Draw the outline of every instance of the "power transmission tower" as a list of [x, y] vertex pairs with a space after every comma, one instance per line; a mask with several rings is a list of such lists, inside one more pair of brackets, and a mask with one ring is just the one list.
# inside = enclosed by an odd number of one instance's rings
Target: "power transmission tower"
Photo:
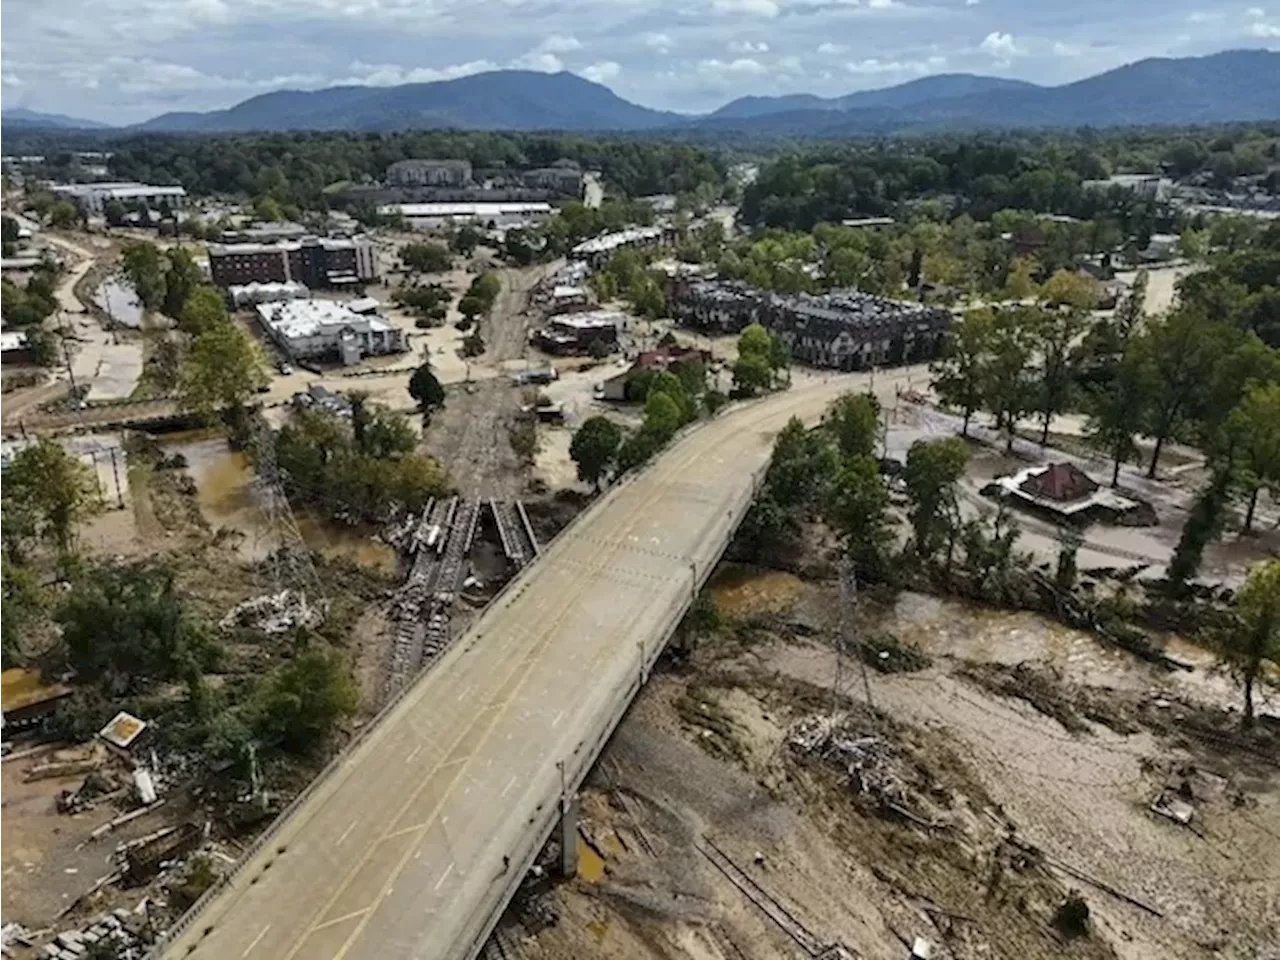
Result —
[[841, 564], [839, 583], [840, 604], [838, 630], [835, 647], [835, 667], [831, 692], [832, 698], [831, 721], [834, 728], [840, 698], [845, 692], [845, 652], [853, 652], [859, 664], [866, 705], [870, 709], [874, 709], [866, 663], [861, 651], [858, 647], [854, 622], [856, 617], [857, 597], [857, 581], [855, 567], [852, 561], [846, 557]]
[[315, 603], [321, 592], [320, 582], [313, 563], [311, 553], [296, 522], [284, 489], [275, 454], [275, 435], [265, 421], [259, 420], [253, 430], [252, 443], [257, 462], [252, 487], [263, 520], [258, 539], [266, 548], [265, 566], [270, 580], [268, 589], [274, 594], [291, 588], [305, 599], [309, 595]]

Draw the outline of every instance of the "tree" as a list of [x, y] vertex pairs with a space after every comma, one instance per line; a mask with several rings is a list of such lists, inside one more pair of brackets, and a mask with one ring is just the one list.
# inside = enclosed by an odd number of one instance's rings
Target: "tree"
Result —
[[447, 248], [439, 244], [431, 243], [410, 243], [401, 247], [399, 253], [402, 263], [412, 271], [423, 273], [432, 273], [448, 271], [452, 266], [452, 259]]
[[1146, 476], [1155, 477], [1164, 443], [1183, 421], [1198, 392], [1211, 381], [1215, 368], [1229, 348], [1232, 331], [1222, 323], [1210, 319], [1199, 309], [1185, 305], [1162, 320], [1150, 324], [1133, 342], [1147, 371], [1146, 382], [1148, 386], [1147, 431], [1156, 441]]
[[257, 729], [263, 739], [278, 740], [287, 751], [298, 753], [309, 753], [327, 741], [338, 722], [355, 712], [359, 702], [359, 691], [350, 670], [339, 652], [325, 647], [311, 647], [267, 679], [259, 696]]
[[2, 599], [0, 606], [0, 643], [2, 647], [3, 665], [6, 669], [15, 665], [15, 659], [23, 655], [23, 640], [29, 628], [41, 618], [48, 605], [48, 598], [36, 575], [31, 569], [20, 564], [6, 553], [0, 560], [0, 576]]
[[475, 330], [462, 340], [462, 353], [464, 357], [474, 357], [483, 354], [486, 348], [485, 342], [479, 331]]
[[424, 362], [413, 372], [408, 385], [408, 391], [422, 412], [426, 413], [435, 408], [443, 405], [445, 400], [445, 390], [432, 370], [429, 362]]
[[1084, 275], [1066, 269], [1057, 270], [1044, 284], [1039, 291], [1039, 299], [1045, 304], [1052, 307], [1065, 306], [1084, 311], [1094, 309], [1099, 302], [1101, 293], [1098, 282], [1090, 276]]
[[602, 479], [616, 459], [623, 439], [621, 430], [614, 422], [602, 416], [595, 416], [586, 420], [574, 434], [569, 449], [570, 456], [577, 466], [577, 473], [579, 480], [593, 484], [598, 491]]
[[188, 250], [178, 247], [167, 251], [168, 268], [165, 274], [165, 291], [163, 305], [164, 314], [179, 320], [188, 301], [194, 291], [203, 284], [203, 275]]
[[1076, 339], [1085, 328], [1086, 314], [1077, 307], [1041, 311], [1033, 317], [1031, 331], [1041, 360], [1039, 385], [1035, 392], [1035, 405], [1042, 418], [1041, 446], [1046, 446], [1053, 417], [1066, 407], [1075, 380], [1076, 366], [1076, 355], [1073, 349]]
[[846, 551], [859, 575], [875, 580], [886, 580], [890, 570], [889, 553], [894, 537], [889, 511], [889, 493], [879, 473], [877, 461], [869, 455], [858, 453], [846, 457], [832, 483], [826, 512], [830, 524], [843, 538]]
[[80, 213], [75, 205], [67, 201], [58, 201], [52, 208], [49, 215], [50, 225], [55, 228], [70, 228], [75, 226], [80, 218]]
[[1234, 480], [1234, 466], [1229, 453], [1213, 465], [1210, 482], [1196, 498], [1167, 568], [1167, 580], [1174, 591], [1183, 590], [1189, 580], [1197, 575], [1203, 556], [1203, 550], [1220, 534]]
[[200, 336], [215, 327], [228, 322], [228, 316], [223, 296], [218, 288], [203, 284], [192, 288], [177, 315], [179, 329], [193, 336]]
[[1228, 431], [1238, 437], [1242, 463], [1241, 479], [1249, 498], [1243, 528], [1244, 532], [1251, 531], [1260, 491], [1266, 487], [1274, 492], [1280, 489], [1280, 383], [1252, 388], [1238, 407], [1232, 411], [1228, 421]]
[[952, 326], [942, 357], [931, 366], [933, 387], [944, 404], [961, 410], [963, 415], [962, 436], [966, 436], [972, 414], [982, 406], [984, 398], [984, 374], [995, 315], [989, 310], [970, 311]]
[[486, 308], [481, 299], [473, 295], [469, 294], [462, 297], [459, 301], [457, 306], [460, 313], [470, 322], [474, 322], [475, 318], [484, 312]]
[[1110, 457], [1113, 463], [1111, 487], [1118, 486], [1121, 464], [1137, 455], [1137, 447], [1134, 439], [1145, 419], [1145, 406], [1148, 394], [1141, 362], [1133, 355], [1126, 355], [1107, 384], [1094, 389], [1087, 394], [1085, 404], [1087, 413], [1086, 436], [1091, 443]]
[[475, 227], [469, 224], [464, 224], [454, 234], [451, 244], [453, 251], [469, 258], [484, 237]]
[[760, 356], [740, 356], [733, 366], [733, 376], [735, 391], [742, 396], [751, 397], [763, 390], [769, 389], [773, 381], [773, 375], [767, 359]]
[[668, 393], [651, 388], [645, 404], [644, 421], [641, 430], [656, 440], [659, 447], [665, 444], [686, 420], [677, 400]]
[[1002, 299], [1018, 301], [1028, 300], [1037, 295], [1038, 289], [1033, 277], [1036, 267], [1035, 259], [1028, 257], [1019, 257], [1014, 260], [1007, 275], [1001, 294]]
[[842, 454], [847, 457], [873, 456], [878, 438], [880, 406], [874, 395], [867, 394], [846, 394], [838, 398], [829, 409], [823, 421], [824, 427], [832, 434]]
[[124, 274], [135, 290], [143, 306], [148, 309], [155, 309], [161, 306], [165, 295], [165, 279], [162, 261], [158, 250], [152, 243], [132, 243], [125, 247], [122, 261]]
[[113, 198], [104, 203], [104, 214], [106, 221], [110, 226], [117, 227], [121, 226], [124, 222], [127, 211], [123, 203], [119, 199]]
[[280, 202], [270, 195], [261, 195], [254, 200], [253, 207], [254, 215], [258, 220], [270, 223], [284, 221], [284, 215]]
[[195, 339], [185, 359], [178, 389], [178, 402], [182, 408], [194, 412], [207, 421], [211, 420], [222, 411], [233, 426], [242, 426], [245, 407], [259, 386], [267, 382], [268, 374], [260, 346], [231, 322], [214, 325]]
[[[101, 506], [92, 469], [53, 440], [42, 437], [37, 442], [18, 451], [5, 472], [3, 495], [6, 501], [12, 502], [14, 511], [24, 514], [35, 522], [37, 534], [54, 543], [61, 553], [69, 552], [76, 525], [96, 513]], [[10, 510], [6, 508], [6, 521], [10, 520]]]
[[903, 476], [909, 499], [908, 518], [913, 528], [916, 552], [923, 558], [930, 558], [936, 555], [944, 539], [954, 534], [958, 523], [958, 506], [956, 498], [956, 484], [963, 475], [969, 452], [960, 438], [947, 438], [934, 441], [916, 441], [909, 450]]
[[1242, 685], [1244, 702], [1241, 726], [1246, 730], [1252, 727], [1254, 720], [1254, 691], [1256, 686], [1265, 681], [1275, 670], [1267, 670], [1267, 664], [1280, 664], [1280, 560], [1270, 559], [1254, 565], [1249, 571], [1245, 582], [1234, 598], [1233, 622], [1216, 635], [1219, 656]]
[[1033, 394], [1028, 375], [1033, 347], [1031, 331], [1036, 313], [1035, 308], [1014, 308], [995, 312], [991, 322], [988, 349], [984, 356], [979, 376], [987, 408], [995, 415], [997, 429], [1006, 429], [1006, 451], [1012, 451], [1017, 421], [1032, 404]]
[[618, 473], [624, 473], [644, 465], [661, 446], [659, 438], [651, 432], [642, 429], [629, 435], [619, 449], [617, 459]]
[[73, 582], [72, 589], [54, 615], [61, 628], [69, 662], [81, 677], [116, 695], [150, 689], [154, 683], [178, 679], [191, 668], [202, 669], [211, 666], [219, 653], [206, 627], [187, 612], [171, 569], [146, 563], [133, 564], [108, 563], [93, 566]]

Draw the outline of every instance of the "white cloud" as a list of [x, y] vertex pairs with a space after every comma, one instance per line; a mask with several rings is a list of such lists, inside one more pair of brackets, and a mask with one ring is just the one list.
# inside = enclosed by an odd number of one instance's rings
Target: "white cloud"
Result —
[[744, 14], [772, 18], [777, 16], [779, 12], [779, 4], [773, 0], [712, 0], [711, 8], [714, 12], [724, 14]]
[[1280, 38], [1280, 25], [1257, 21], [1251, 25], [1250, 32], [1252, 36], [1260, 38], [1269, 39]]
[[554, 34], [545, 38], [538, 46], [539, 51], [558, 54], [572, 52], [583, 49], [583, 44], [575, 37], [571, 35], [564, 35]]
[[801, 59], [796, 56], [792, 55], [779, 58], [774, 65], [776, 70], [791, 75], [801, 75], [805, 72]]
[[[870, 76], [886, 74], [915, 74], [920, 75], [927, 74], [931, 68], [930, 61], [912, 60], [883, 60], [879, 58], [868, 58], [858, 61], [849, 62], [845, 64], [845, 69], [849, 74]], [[945, 60], [945, 58], [931, 58], [936, 59]]]
[[817, 53], [825, 55], [833, 55], [842, 53], [847, 49], [846, 45], [829, 42], [822, 42], [816, 49]]
[[1262, 19], [1265, 15], [1265, 11], [1259, 7], [1250, 7], [1245, 12], [1247, 16], [1253, 19]]
[[621, 71], [621, 65], [614, 61], [604, 61], [592, 64], [582, 70], [581, 75], [587, 79], [599, 83], [604, 83], [617, 77]]
[[1211, 12], [1199, 11], [1195, 11], [1187, 16], [1188, 22], [1195, 24], [1202, 24], [1220, 20], [1223, 18], [1223, 13], [1216, 11]]
[[975, 6], [979, 4], [981, 0], [965, 0], [965, 6]]
[[758, 53], [768, 52], [770, 46], [765, 41], [754, 42], [747, 40], [740, 41], [736, 40], [728, 43], [728, 48], [731, 52], [743, 54]]
[[886, 9], [900, 7], [904, 5], [897, 0], [868, 0], [868, 6], [872, 9]]
[[557, 73], [564, 69], [563, 61], [553, 53], [543, 51], [533, 50], [511, 60], [509, 66], [513, 68], [548, 73]]
[[993, 31], [987, 35], [979, 45], [978, 49], [982, 52], [987, 54], [998, 63], [1006, 65], [1014, 58], [1022, 55], [1022, 51], [1016, 44], [1012, 34], [1005, 32]]
[[750, 75], [762, 75], [768, 72], [767, 68], [760, 62], [751, 58], [738, 58], [728, 62], [713, 58], [699, 62], [698, 71], [705, 74], [731, 74], [743, 76]]
[[1062, 42], [1054, 42], [1051, 49], [1055, 56], [1071, 58], [1081, 56], [1084, 51], [1082, 47], [1075, 45]]
[[498, 64], [487, 60], [476, 60], [437, 68], [423, 67], [409, 68], [392, 64], [372, 64], [356, 61], [350, 65], [350, 76], [333, 83], [340, 84], [379, 86], [393, 86], [409, 83], [424, 83], [453, 79], [500, 68]]
[[669, 53], [674, 45], [674, 43], [670, 35], [660, 32], [653, 32], [645, 34], [643, 38], [643, 43], [650, 49], [663, 54]]
[[24, 85], [22, 79], [14, 74], [8, 73], [2, 73], [0, 76], [0, 85], [7, 87], [20, 87]]

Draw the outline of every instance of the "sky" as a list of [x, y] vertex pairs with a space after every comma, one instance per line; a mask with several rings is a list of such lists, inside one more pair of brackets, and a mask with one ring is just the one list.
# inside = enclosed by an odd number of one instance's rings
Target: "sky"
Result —
[[312, 89], [343, 84], [386, 85], [444, 79], [498, 68], [568, 71], [607, 85], [621, 96], [647, 106], [684, 112], [708, 111], [738, 96], [808, 92], [832, 96], [944, 72], [973, 72], [1057, 85], [1147, 57], [1199, 55], [1238, 47], [1280, 49], [1280, 0], [952, 0], [9, 0], [0, 6], [0, 101], [5, 109], [20, 106], [112, 123], [133, 123], [169, 110], [214, 110], [275, 89]]

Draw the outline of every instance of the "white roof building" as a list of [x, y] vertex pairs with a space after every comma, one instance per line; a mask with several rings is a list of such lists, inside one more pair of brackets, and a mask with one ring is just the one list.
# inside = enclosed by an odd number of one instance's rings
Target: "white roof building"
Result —
[[254, 282], [246, 284], [230, 286], [227, 292], [236, 306], [309, 298], [310, 292], [306, 285], [297, 281], [269, 282], [262, 283]]
[[427, 229], [450, 223], [480, 222], [485, 224], [492, 223], [498, 226], [510, 226], [550, 216], [553, 209], [548, 202], [428, 202], [393, 204], [379, 207], [379, 213], [385, 215], [399, 214], [416, 227]]
[[364, 356], [388, 354], [405, 350], [403, 332], [378, 316], [353, 312], [349, 305], [338, 301], [311, 299], [296, 299], [286, 301], [258, 304], [257, 312], [266, 331], [279, 346], [295, 359], [318, 359], [335, 357], [345, 365], [356, 363]]
[[171, 207], [179, 208], [185, 205], [187, 193], [182, 186], [155, 186], [134, 182], [122, 181], [118, 182], [100, 182], [77, 184], [54, 185], [51, 189], [54, 194], [71, 199], [90, 214], [102, 214], [108, 202], [115, 200], [128, 205], [142, 200], [151, 205], [166, 201]]
[[573, 256], [586, 257], [610, 252], [625, 246], [660, 240], [666, 232], [659, 225], [649, 227], [634, 227], [603, 235], [583, 241], [574, 247], [571, 252]]

